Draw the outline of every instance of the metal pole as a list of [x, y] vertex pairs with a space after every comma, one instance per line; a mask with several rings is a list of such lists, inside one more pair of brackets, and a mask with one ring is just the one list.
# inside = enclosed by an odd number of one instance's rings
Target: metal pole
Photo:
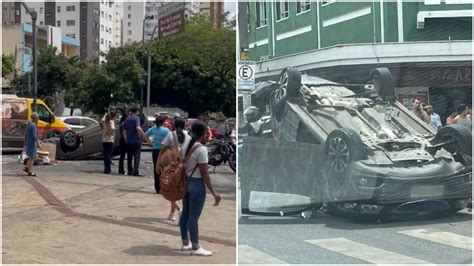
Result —
[[[142, 48], [144, 47], [145, 35], [145, 22], [147, 19], [147, 17], [146, 16], [143, 20], [143, 24], [142, 41]], [[140, 89], [140, 102], [143, 106], [144, 100], [143, 89], [143, 85]], [[141, 57], [141, 64], [144, 68], [143, 61], [143, 54]]]
[[36, 11], [33, 11], [31, 15], [33, 23], [32, 22], [33, 26], [32, 28], [33, 32], [33, 87], [34, 91], [33, 108], [33, 112], [37, 112], [37, 60], [37, 28], [36, 24], [37, 20], [37, 15]]
[[[148, 62], [147, 81], [147, 112], [148, 114], [150, 103], [150, 87], [151, 69], [151, 54], [149, 46], [148, 48]], [[151, 38], [150, 39], [150, 43], [152, 43], [156, 29], [158, 28], [158, 25], [154, 27]]]

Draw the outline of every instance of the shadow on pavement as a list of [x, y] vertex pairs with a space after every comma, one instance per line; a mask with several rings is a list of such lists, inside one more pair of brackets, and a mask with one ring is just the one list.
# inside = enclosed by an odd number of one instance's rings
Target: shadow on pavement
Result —
[[[185, 252], [180, 251], [178, 248], [174, 249], [170, 248], [169, 246], [161, 245], [152, 245], [148, 246], [133, 246], [128, 249], [122, 252], [133, 256], [189, 256], [189, 254]], [[155, 263], [159, 263], [158, 259]]]
[[[166, 218], [159, 218], [141, 217], [125, 217], [124, 220], [130, 222], [144, 224], [170, 224]], [[171, 222], [170, 220], [169, 222]]]

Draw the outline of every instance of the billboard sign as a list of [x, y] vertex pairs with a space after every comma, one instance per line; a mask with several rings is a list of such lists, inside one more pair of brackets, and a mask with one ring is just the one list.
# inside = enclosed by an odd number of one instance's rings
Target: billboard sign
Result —
[[185, 2], [171, 2], [166, 4], [159, 8], [158, 13], [158, 27], [159, 33], [158, 35], [159, 39], [165, 39], [171, 36], [175, 35], [184, 31], [185, 21]]

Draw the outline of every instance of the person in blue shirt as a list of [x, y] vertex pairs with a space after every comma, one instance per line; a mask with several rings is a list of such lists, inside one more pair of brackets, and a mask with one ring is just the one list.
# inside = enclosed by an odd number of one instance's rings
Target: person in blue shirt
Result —
[[[143, 130], [140, 125], [139, 111], [136, 107], [130, 109], [130, 116], [124, 121], [124, 125], [122, 133], [126, 142], [127, 150], [127, 175], [140, 176], [139, 172], [142, 138], [143, 140], [145, 136]], [[132, 158], [133, 160], [133, 168], [132, 165]]]
[[28, 155], [28, 160], [26, 166], [23, 170], [26, 173], [30, 176], [36, 176], [36, 175], [32, 170], [33, 165], [36, 158], [37, 152], [37, 148], [42, 146], [38, 143], [37, 125], [39, 118], [38, 114], [36, 113], [32, 113], [31, 118], [32, 121], [26, 126], [25, 135], [25, 150], [27, 157]]
[[160, 186], [159, 175], [156, 171], [156, 165], [159, 153], [160, 153], [161, 144], [163, 140], [167, 135], [169, 131], [169, 129], [163, 126], [166, 119], [166, 117], [160, 116], [156, 116], [155, 125], [147, 130], [145, 134], [147, 142], [151, 142], [150, 141], [149, 137], [152, 136], [152, 154], [154, 174], [154, 184], [156, 193], [158, 194], [160, 190]]
[[442, 127], [442, 123], [439, 115], [433, 112], [433, 108], [432, 105], [427, 105], [425, 108], [425, 110], [430, 117], [430, 121], [429, 125], [437, 131], [438, 129]]

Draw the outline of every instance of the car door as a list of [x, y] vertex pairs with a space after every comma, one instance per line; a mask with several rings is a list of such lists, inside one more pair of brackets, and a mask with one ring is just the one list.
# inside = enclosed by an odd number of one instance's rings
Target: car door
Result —
[[83, 128], [83, 126], [82, 126], [79, 118], [71, 117], [72, 118], [67, 118], [63, 121], [66, 123], [70, 126], [72, 130], [75, 130]]

